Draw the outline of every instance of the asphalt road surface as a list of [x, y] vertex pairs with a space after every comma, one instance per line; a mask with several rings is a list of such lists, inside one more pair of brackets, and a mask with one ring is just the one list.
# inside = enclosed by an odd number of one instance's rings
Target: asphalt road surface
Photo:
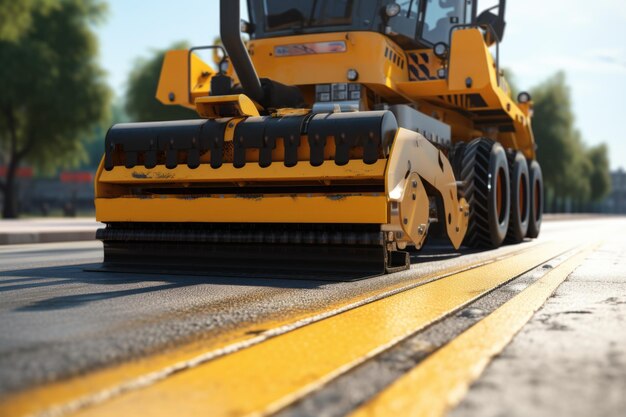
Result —
[[[606, 341], [596, 334], [595, 351], [603, 351], [607, 361], [590, 356], [599, 366], [589, 368], [588, 375], [593, 378], [606, 367], [612, 368], [613, 388], [626, 390], [625, 330], [624, 315], [626, 272], [622, 260], [624, 252], [610, 248], [625, 247], [626, 218], [561, 219], [545, 222], [539, 239], [490, 251], [456, 251], [442, 244], [432, 244], [412, 257], [412, 270], [353, 282], [334, 282], [293, 279], [250, 278], [86, 272], [103, 260], [100, 242], [79, 242], [0, 246], [0, 400], [34, 389], [45, 390], [51, 382], [73, 380], [122, 364], [134, 363], [143, 358], [177, 356], [186, 348], [190, 352], [211, 351], [240, 343], [260, 335], [270, 338], [272, 329], [295, 327], [376, 301], [465, 269], [488, 264], [502, 258], [520, 259], [532, 251], [541, 252], [542, 245], [561, 245], [571, 252], [594, 242], [595, 260], [590, 254], [584, 261], [594, 265], [580, 280], [600, 269], [606, 279], [602, 286], [575, 284], [568, 294], [598, 288], [597, 303], [609, 299], [607, 310], [597, 309], [605, 323]], [[368, 399], [351, 393], [358, 384], [358, 375], [352, 372], [318, 390], [316, 394], [285, 408], [286, 403], [271, 410], [293, 415], [344, 415]], [[440, 324], [441, 332], [427, 336], [429, 347], [421, 357], [434, 351], [510, 299], [524, 288], [540, 276], [542, 261], [522, 268], [509, 292], [500, 288], [477, 302], [484, 302], [461, 318], [468, 324], [448, 319]], [[493, 408], [475, 413], [483, 395], [491, 398], [502, 393], [498, 385], [506, 385], [509, 366], [527, 369], [523, 360], [513, 365], [499, 365], [499, 359], [485, 372], [492, 390], [472, 388], [467, 398], [455, 412], [459, 415], [499, 415], [506, 403], [490, 402]], [[373, 396], [405, 373], [420, 360], [408, 360], [393, 372], [380, 372], [388, 379], [368, 394]], [[586, 326], [593, 326], [592, 311], [578, 330], [577, 321], [567, 324], [584, 340]], [[553, 354], [544, 366], [561, 358], [565, 341], [553, 342]], [[516, 340], [508, 347], [523, 357], [529, 342]], [[624, 407], [624, 401], [617, 398], [600, 415], [615, 415], [615, 407]], [[339, 383], [333, 392], [345, 392], [341, 401], [328, 399], [329, 387]], [[537, 277], [523, 281], [522, 273], [538, 267]], [[370, 372], [366, 378], [376, 379], [379, 374], [362, 366], [359, 372]], [[524, 409], [537, 416], [548, 407]], [[385, 354], [406, 359], [405, 353], [391, 351]], [[540, 312], [528, 325], [542, 324]], [[598, 262], [597, 256], [608, 251], [611, 255]], [[373, 366], [382, 359], [376, 357], [367, 363]], [[553, 340], [548, 332], [537, 337]], [[534, 349], [544, 343], [535, 341]], [[421, 350], [410, 344], [411, 351]], [[484, 312], [474, 316], [473, 310]], [[551, 385], [559, 382], [547, 379]], [[532, 398], [532, 389], [526, 394]]]

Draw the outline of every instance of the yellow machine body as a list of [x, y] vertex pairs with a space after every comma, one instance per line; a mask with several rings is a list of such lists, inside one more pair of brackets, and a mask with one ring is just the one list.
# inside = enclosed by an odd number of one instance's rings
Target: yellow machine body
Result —
[[[297, 85], [303, 89], [309, 105], [313, 103], [314, 85], [346, 81], [346, 72], [351, 68], [359, 72], [358, 82], [385, 98], [390, 103], [412, 103], [425, 112], [451, 126], [453, 139], [468, 141], [478, 136], [490, 136], [507, 147], [521, 150], [528, 159], [535, 159], [535, 145], [531, 125], [531, 103], [518, 103], [512, 99], [505, 77], [497, 73], [496, 64], [479, 28], [458, 29], [452, 33], [449, 60], [444, 60], [436, 57], [431, 49], [415, 50], [404, 50], [383, 34], [369, 32], [347, 32], [292, 36], [251, 41], [248, 46], [254, 65], [259, 73], [289, 85]], [[187, 63], [188, 50], [170, 51], [166, 54], [157, 97], [163, 104], [176, 104], [196, 109], [195, 99], [209, 95], [210, 80], [200, 74], [207, 65], [194, 58], [190, 72], [195, 75], [188, 85], [181, 84], [189, 70]], [[346, 52], [276, 57], [273, 52], [276, 47], [296, 44], [300, 45], [334, 41], [345, 42]], [[175, 100], [169, 100], [168, 95], [172, 91], [191, 91], [191, 95], [178, 93]], [[437, 73], [441, 70], [447, 71], [447, 78], [438, 78]], [[367, 109], [375, 104], [364, 99]], [[467, 84], [468, 78], [472, 80], [471, 86]]]
[[[432, 48], [403, 48], [387, 35], [371, 31], [342, 31], [251, 39], [245, 48], [258, 75], [298, 89], [304, 102], [299, 107], [276, 107], [265, 105], [239, 90], [224, 95], [211, 90], [221, 76], [240, 84], [233, 63], [223, 59], [218, 72], [190, 50], [169, 51], [165, 57], [156, 97], [164, 104], [194, 108], [204, 122], [166, 125], [146, 124], [115, 126], [107, 137], [107, 153], [96, 174], [96, 219], [108, 225], [99, 237], [105, 241], [105, 264], [109, 242], [111, 259], [117, 251], [125, 251], [124, 262], [133, 261], [132, 248], [152, 239], [163, 239], [171, 246], [181, 238], [186, 243], [206, 240], [221, 247], [216, 253], [223, 254], [222, 245], [260, 243], [264, 245], [299, 243], [325, 245], [336, 227], [347, 224], [351, 228], [333, 243], [348, 247], [362, 244], [382, 247], [386, 271], [394, 270], [393, 254], [409, 246], [421, 249], [431, 224], [437, 220], [454, 248], [458, 248], [466, 235], [470, 206], [460, 195], [448, 148], [424, 132], [397, 126], [383, 106], [405, 105], [450, 129], [451, 146], [480, 137], [490, 138], [507, 148], [521, 152], [527, 160], [535, 160], [535, 147], [531, 126], [531, 102], [515, 103], [490, 51], [484, 31], [477, 27], [461, 27], [451, 32], [448, 56], [438, 58]], [[338, 105], [326, 113], [316, 112], [317, 86], [344, 82], [348, 91], [358, 91], [358, 112], [342, 112]], [[409, 258], [402, 255], [396, 265], [401, 269], [407, 267]], [[182, 225], [190, 237], [180, 238], [175, 225]], [[166, 227], [171, 238], [162, 238], [157, 229]], [[285, 128], [297, 120], [298, 130]], [[207, 226], [207, 232], [189, 231]], [[187, 129], [189, 134], [174, 133]], [[228, 227], [238, 225], [234, 233]]]

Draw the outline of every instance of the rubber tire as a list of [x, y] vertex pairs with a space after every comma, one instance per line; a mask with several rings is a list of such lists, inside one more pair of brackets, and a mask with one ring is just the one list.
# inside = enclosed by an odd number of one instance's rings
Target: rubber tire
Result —
[[543, 214], [544, 190], [543, 180], [541, 167], [537, 161], [534, 160], [529, 162], [529, 182], [531, 186], [530, 189], [530, 213], [528, 230], [526, 236], [530, 238], [537, 238], [540, 232]]
[[[502, 244], [507, 234], [510, 211], [510, 185], [508, 164], [505, 151], [499, 143], [487, 138], [478, 138], [466, 144], [455, 147], [454, 152], [451, 156], [456, 178], [462, 182], [461, 194], [467, 201], [469, 205], [469, 223], [467, 232], [463, 243], [467, 246], [474, 248], [497, 248]], [[499, 216], [497, 212], [497, 204], [496, 181], [500, 180], [503, 190], [502, 205]]]
[[[507, 151], [507, 161], [509, 166], [510, 188], [510, 213], [508, 230], [505, 241], [508, 243], [518, 243], [524, 240], [527, 233], [529, 224], [530, 210], [529, 173], [528, 166], [525, 158], [521, 152], [513, 150]], [[523, 201], [520, 202], [520, 198], [523, 191]], [[522, 186], [523, 188], [522, 192], [519, 191]]]

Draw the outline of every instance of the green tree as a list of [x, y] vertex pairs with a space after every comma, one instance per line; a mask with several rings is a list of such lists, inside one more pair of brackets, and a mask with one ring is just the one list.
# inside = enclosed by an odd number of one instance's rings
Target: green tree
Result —
[[32, 19], [32, 14], [35, 9], [46, 11], [51, 4], [51, 0], [0, 0], [0, 41], [16, 41], [22, 36], [31, 25]]
[[538, 147], [538, 159], [542, 167], [547, 195], [551, 197], [551, 205], [547, 208], [553, 211], [561, 211], [565, 209], [582, 210], [589, 207], [589, 202], [597, 202], [607, 195], [610, 190], [610, 182], [608, 148], [605, 143], [588, 149], [575, 125], [575, 117], [572, 110], [570, 92], [564, 73], [558, 72], [533, 90], [534, 109], [533, 128]]
[[563, 72], [559, 72], [534, 89], [532, 93], [534, 104], [533, 128], [538, 148], [538, 159], [542, 167], [547, 194], [554, 196], [552, 210], [561, 209], [555, 206], [556, 202], [577, 196], [587, 197], [589, 193], [587, 178], [585, 176], [587, 165], [583, 147], [579, 132], [574, 127], [575, 118], [571, 106], [570, 92]]
[[30, 11], [27, 27], [12, 40], [0, 39], [0, 136], [0, 151], [7, 166], [7, 173], [0, 185], [4, 198], [3, 217], [14, 218], [18, 215], [15, 198], [15, 173], [21, 163], [27, 162], [43, 169], [61, 165], [67, 166], [75, 163], [84, 152], [82, 139], [92, 128], [106, 118], [110, 92], [104, 80], [104, 73], [97, 63], [97, 40], [92, 28], [93, 24], [99, 22], [105, 10], [105, 4], [98, 0], [59, 0], [44, 8], [34, 7]]
[[607, 196], [610, 191], [611, 185], [610, 168], [608, 152], [608, 148], [606, 144], [601, 144], [590, 148], [587, 152], [591, 167], [589, 179], [591, 190], [591, 201], [596, 202], [600, 201]]
[[78, 169], [90, 170], [95, 171], [97, 168], [104, 153], [104, 139], [108, 129], [112, 124], [129, 122], [128, 116], [125, 114], [121, 100], [116, 100], [111, 107], [111, 115], [110, 119], [101, 124], [94, 126], [89, 135], [84, 140], [85, 155]]
[[156, 51], [149, 59], [143, 58], [138, 59], [129, 77], [126, 98], [125, 108], [126, 112], [132, 121], [156, 121], [190, 119], [199, 117], [195, 111], [176, 105], [164, 105], [158, 101], [155, 97], [163, 61], [165, 53], [169, 50], [176, 49], [185, 49], [189, 47], [185, 42], [179, 42], [174, 44], [168, 49]]

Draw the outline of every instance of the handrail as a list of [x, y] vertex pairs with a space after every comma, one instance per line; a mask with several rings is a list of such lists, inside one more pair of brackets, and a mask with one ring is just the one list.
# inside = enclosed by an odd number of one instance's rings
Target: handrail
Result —
[[[501, 41], [498, 36], [494, 29], [490, 24], [485, 27], [490, 31], [496, 41], [495, 43], [496, 47], [496, 71], [497, 85], [500, 86], [500, 67], [499, 60], [500, 56], [499, 51], [499, 45]], [[455, 29], [470, 28], [486, 28], [483, 26], [481, 26], [475, 23], [471, 23], [469, 24], [460, 24], [452, 26], [450, 30], [448, 40], [451, 48], [452, 43], [451, 41], [452, 33]], [[446, 71], [446, 81], [448, 78], [448, 71]]]
[[188, 98], [188, 102], [191, 103], [192, 101], [191, 75], [191, 57], [194, 51], [199, 50], [215, 49], [219, 49], [223, 52], [223, 57], [218, 66], [218, 73], [222, 73], [221, 65], [227, 58], [225, 48], [221, 45], [206, 45], [204, 46], [199, 46], [193, 47], [188, 50], [187, 63], [187, 78]]

